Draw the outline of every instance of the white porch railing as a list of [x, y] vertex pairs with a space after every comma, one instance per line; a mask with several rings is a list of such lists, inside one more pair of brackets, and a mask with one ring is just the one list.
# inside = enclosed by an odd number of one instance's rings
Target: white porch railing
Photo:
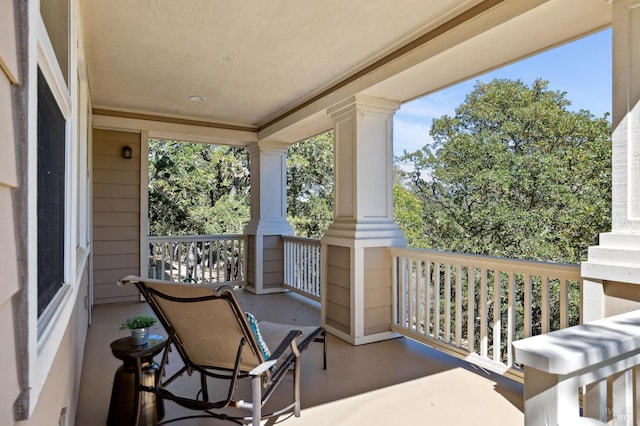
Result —
[[319, 239], [306, 238], [287, 236], [283, 236], [284, 250], [284, 287], [291, 290], [298, 292], [316, 301], [320, 301], [320, 282], [321, 261], [320, 257], [321, 249], [321, 244]]
[[[541, 335], [514, 342], [516, 360], [525, 366], [524, 395], [525, 424], [529, 426], [566, 425], [637, 425], [640, 419], [640, 399], [638, 395], [640, 367], [640, 310]], [[579, 391], [584, 386], [583, 409], [579, 408]]]
[[161, 279], [179, 282], [246, 284], [247, 237], [243, 235], [200, 235], [196, 236], [148, 236], [150, 250], [149, 257], [149, 278]]
[[580, 293], [581, 279], [579, 266], [553, 263], [529, 261], [407, 248], [390, 248], [394, 269], [394, 309], [392, 330], [517, 379], [522, 380], [522, 370], [515, 368], [511, 343], [518, 339], [563, 328], [580, 323]]

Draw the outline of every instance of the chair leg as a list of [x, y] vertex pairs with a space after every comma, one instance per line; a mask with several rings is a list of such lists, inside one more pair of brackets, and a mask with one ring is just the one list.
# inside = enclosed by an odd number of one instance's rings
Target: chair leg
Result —
[[205, 374], [201, 372], [201, 388], [203, 401], [209, 401], [208, 389], [207, 382], [207, 378]]
[[327, 368], [327, 338], [326, 331], [324, 331], [322, 332], [323, 342], [323, 369], [326, 370]]
[[252, 426], [260, 426], [261, 420], [261, 411], [262, 406], [261, 387], [262, 385], [261, 380], [261, 376], [253, 376], [252, 381]]
[[294, 372], [294, 399], [295, 397], [294, 413], [295, 417], [300, 417], [301, 404], [300, 403], [300, 360], [299, 356], [295, 359]]
[[142, 399], [141, 391], [141, 377], [142, 373], [141, 368], [141, 362], [140, 358], [136, 358], [136, 366], [134, 378], [134, 420], [133, 425], [138, 426], [140, 422], [141, 414], [141, 397]]
[[315, 338], [313, 342], [321, 342], [323, 345], [323, 369], [327, 370], [327, 339], [326, 330], [323, 330], [320, 335], [320, 336]]

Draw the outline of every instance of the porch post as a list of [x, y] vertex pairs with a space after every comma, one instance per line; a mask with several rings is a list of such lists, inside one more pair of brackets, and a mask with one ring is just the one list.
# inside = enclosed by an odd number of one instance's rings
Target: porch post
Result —
[[244, 232], [248, 236], [247, 283], [247, 289], [257, 294], [264, 294], [282, 291], [284, 265], [281, 235], [293, 235], [293, 229], [287, 220], [286, 173], [286, 154], [289, 144], [277, 142], [260, 141], [247, 146], [250, 155], [251, 175], [251, 219], [245, 227]]
[[406, 241], [393, 216], [393, 192], [392, 183], [393, 167], [392, 122], [394, 112], [400, 107], [397, 101], [357, 95], [331, 107], [328, 111], [334, 122], [334, 147], [335, 191], [334, 220], [322, 238], [322, 317], [325, 328], [333, 334], [355, 345], [387, 339], [396, 336], [390, 329], [392, 313], [392, 263], [387, 248], [393, 246], [406, 246]]
[[640, 261], [640, 42], [640, 0], [612, 0], [613, 30], [613, 107], [612, 122], [613, 127], [612, 144], [612, 231], [600, 235], [599, 245], [589, 249], [588, 261], [582, 264], [582, 274], [585, 279], [585, 290], [584, 319], [591, 320], [640, 308]]

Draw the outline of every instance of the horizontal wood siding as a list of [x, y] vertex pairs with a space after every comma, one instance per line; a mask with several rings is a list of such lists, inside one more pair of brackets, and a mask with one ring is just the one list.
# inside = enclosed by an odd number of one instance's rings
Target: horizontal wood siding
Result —
[[[93, 243], [94, 265], [94, 300], [95, 304], [138, 300], [137, 290], [133, 287], [118, 287], [115, 282], [121, 277], [128, 274], [139, 274], [140, 220], [140, 135], [136, 133], [109, 131], [95, 129], [93, 137], [93, 174], [94, 178], [93, 193]], [[123, 146], [130, 146], [133, 150], [133, 159], [125, 159], [121, 156]]]
[[263, 289], [281, 288], [284, 281], [284, 253], [283, 244], [281, 236], [278, 235], [274, 236], [263, 236]]
[[392, 310], [392, 278], [391, 257], [387, 249], [383, 247], [364, 248], [364, 334], [369, 335], [391, 330], [390, 329]]
[[3, 366], [2, 381], [2, 392], [0, 392], [0, 424], [14, 424], [13, 408], [20, 393], [19, 373], [21, 368], [17, 355], [19, 351], [14, 345], [20, 338], [16, 331], [27, 323], [18, 324], [13, 320], [21, 317], [20, 312], [14, 311], [16, 305], [13, 296], [19, 290], [18, 255], [18, 237], [17, 233], [19, 219], [14, 216], [15, 207], [14, 203], [15, 189], [18, 185], [17, 161], [15, 148], [21, 140], [19, 130], [15, 129], [14, 104], [9, 74], [16, 78], [18, 74], [16, 50], [16, 44], [13, 1], [2, 3], [3, 8], [0, 20], [0, 63], [5, 65], [5, 72], [0, 68], [0, 153], [0, 224], [0, 257], [2, 261], [2, 283], [0, 287], [0, 321], [3, 325], [0, 331], [0, 338], [7, 349], [1, 352], [0, 361]]
[[350, 319], [350, 248], [330, 245], [327, 248], [327, 277], [326, 318], [327, 324], [349, 335], [351, 328]]
[[247, 262], [247, 285], [255, 289], [256, 285], [256, 258], [255, 254], [256, 250], [256, 235], [248, 235], [248, 239]]

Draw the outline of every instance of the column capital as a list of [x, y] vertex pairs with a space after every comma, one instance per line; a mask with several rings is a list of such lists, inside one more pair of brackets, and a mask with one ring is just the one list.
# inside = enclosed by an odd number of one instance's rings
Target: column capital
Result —
[[327, 114], [335, 120], [337, 118], [343, 115], [351, 113], [357, 109], [375, 113], [381, 113], [390, 115], [400, 108], [400, 102], [398, 101], [361, 94], [352, 96], [333, 106], [327, 109]]
[[274, 141], [260, 140], [262, 141], [253, 142], [249, 143], [246, 147], [247, 151], [251, 154], [256, 154], [260, 152], [266, 152], [274, 154], [285, 154], [292, 144], [286, 142]]

